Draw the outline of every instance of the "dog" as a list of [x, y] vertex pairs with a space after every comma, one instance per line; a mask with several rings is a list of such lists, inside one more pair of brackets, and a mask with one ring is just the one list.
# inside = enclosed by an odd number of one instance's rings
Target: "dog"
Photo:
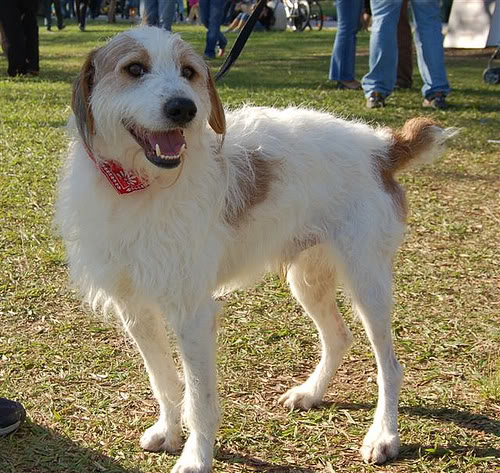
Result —
[[[391, 335], [392, 285], [392, 260], [403, 239], [407, 209], [405, 194], [393, 175], [410, 166], [435, 160], [455, 130], [441, 128], [428, 118], [410, 119], [399, 132], [345, 120], [320, 111], [291, 107], [280, 109], [248, 106], [225, 112], [206, 62], [179, 36], [158, 28], [141, 26], [120, 34], [89, 54], [73, 87], [72, 114], [68, 125], [74, 136], [58, 187], [56, 220], [68, 254], [71, 276], [93, 309], [114, 311], [141, 352], [160, 411], [159, 420], [142, 435], [141, 444], [145, 450], [175, 452], [182, 444], [181, 416], [189, 433], [181, 454], [173, 469], [174, 473], [210, 472], [215, 438], [220, 417], [216, 383], [217, 297], [251, 283], [268, 271], [283, 272], [296, 298], [319, 330], [322, 350], [320, 362], [305, 382], [284, 393], [278, 401], [289, 409], [308, 409], [319, 404], [353, 338], [336, 305], [335, 288], [342, 281], [373, 347], [378, 369], [379, 397], [374, 419], [360, 450], [365, 462], [382, 463], [397, 456], [400, 443], [396, 414], [403, 370], [395, 357]], [[166, 327], [174, 333], [183, 367], [180, 377], [173, 362]]]

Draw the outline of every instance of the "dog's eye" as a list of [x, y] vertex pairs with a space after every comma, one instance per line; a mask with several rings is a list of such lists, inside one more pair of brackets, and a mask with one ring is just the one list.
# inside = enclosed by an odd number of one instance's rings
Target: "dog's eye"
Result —
[[192, 67], [188, 66], [184, 66], [181, 71], [181, 75], [188, 80], [189, 80], [193, 79], [196, 74], [196, 72]]
[[145, 66], [139, 63], [133, 63], [125, 67], [125, 69], [131, 76], [136, 77], [140, 77], [144, 75], [147, 72]]

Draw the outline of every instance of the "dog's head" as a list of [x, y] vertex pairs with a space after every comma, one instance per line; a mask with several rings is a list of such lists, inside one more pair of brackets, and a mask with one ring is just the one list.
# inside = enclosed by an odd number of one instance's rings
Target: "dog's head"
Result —
[[217, 134], [225, 135], [225, 120], [224, 111], [209, 69], [204, 60], [179, 36], [158, 28], [142, 26], [117, 35], [104, 46], [91, 52], [84, 64], [73, 88], [72, 106], [79, 134], [88, 148], [93, 149], [94, 137], [118, 154], [124, 148], [141, 148], [146, 158], [154, 165], [163, 168], [173, 168], [179, 165], [190, 136], [200, 136], [201, 130], [208, 123]]

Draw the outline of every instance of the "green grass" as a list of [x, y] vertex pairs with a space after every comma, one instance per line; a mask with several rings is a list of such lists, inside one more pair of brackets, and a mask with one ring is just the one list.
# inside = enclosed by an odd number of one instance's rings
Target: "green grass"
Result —
[[[488, 139], [500, 139], [500, 88], [483, 84], [481, 77], [489, 51], [449, 51], [446, 60], [454, 92], [449, 98], [453, 106], [447, 113], [422, 110], [417, 70], [414, 89], [395, 93], [384, 110], [367, 111], [361, 93], [337, 90], [326, 80], [334, 32], [322, 32], [254, 34], [238, 62], [219, 87], [221, 97], [229, 107], [248, 102], [260, 105], [304, 105], [399, 128], [407, 118], [422, 114], [431, 115], [445, 125], [463, 129], [440, 163], [401, 176], [409, 197], [411, 211], [408, 236], [396, 260], [394, 331], [397, 355], [406, 368], [400, 413], [402, 449], [399, 459], [382, 467], [362, 465], [357, 450], [371, 421], [376, 400], [376, 373], [373, 358], [359, 322], [353, 319], [349, 302], [339, 293], [339, 304], [357, 339], [329, 389], [323, 407], [306, 412], [288, 412], [275, 403], [280, 394], [311, 371], [318, 359], [318, 339], [311, 323], [277, 279], [269, 277], [255, 288], [228, 296], [219, 336], [219, 377], [224, 418], [217, 438], [215, 472], [491, 472], [500, 466], [500, 324], [499, 309], [500, 145], [488, 143]], [[102, 472], [143, 473], [169, 471], [175, 456], [142, 452], [138, 444], [140, 433], [154, 422], [157, 411], [139, 355], [115, 325], [88, 313], [69, 287], [64, 252], [51, 226], [56, 180], [68, 144], [63, 128], [70, 111], [71, 83], [89, 50], [129, 25], [90, 24], [87, 33], [80, 33], [74, 24], [57, 34], [40, 29], [41, 77], [7, 79], [5, 58], [0, 58], [0, 188], [1, 214], [0, 249], [0, 395], [21, 400], [28, 411], [28, 420], [17, 434], [0, 440], [0, 473], [79, 473]], [[357, 63], [358, 77], [367, 71], [368, 33], [360, 33]], [[184, 36], [201, 52], [205, 36], [202, 28], [181, 27]]]

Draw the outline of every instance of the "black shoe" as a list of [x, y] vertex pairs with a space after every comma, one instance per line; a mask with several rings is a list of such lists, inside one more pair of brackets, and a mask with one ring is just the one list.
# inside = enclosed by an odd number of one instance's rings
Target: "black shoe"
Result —
[[351, 80], [353, 81], [338, 81], [337, 84], [337, 89], [344, 90], [344, 89], [349, 90], [360, 90], [361, 88], [361, 84], [360, 82], [356, 80]]
[[62, 24], [64, 25], [58, 26], [58, 30], [60, 31], [64, 29], [66, 26], [67, 25]]
[[366, 104], [367, 108], [373, 109], [376, 108], [381, 108], [385, 107], [385, 98], [378, 92], [372, 92], [368, 98], [367, 97]]
[[26, 413], [23, 407], [20, 403], [3, 398], [0, 398], [0, 437], [10, 434], [17, 430], [26, 417]]
[[446, 102], [446, 98], [445, 94], [439, 92], [425, 98], [422, 105], [426, 108], [432, 108], [440, 110], [444, 110], [448, 108], [449, 104]]

